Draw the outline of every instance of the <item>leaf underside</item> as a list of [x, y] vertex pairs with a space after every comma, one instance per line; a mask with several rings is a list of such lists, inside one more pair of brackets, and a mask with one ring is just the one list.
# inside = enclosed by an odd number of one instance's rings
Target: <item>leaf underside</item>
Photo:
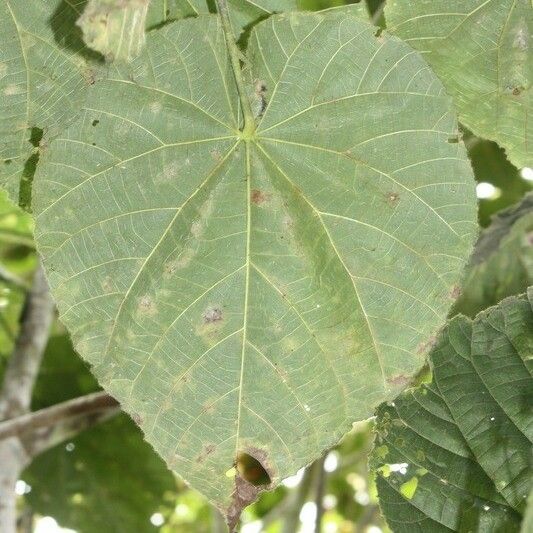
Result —
[[433, 383], [402, 395], [392, 405], [379, 407], [377, 422], [377, 442], [372, 461], [378, 472], [377, 483], [381, 505], [390, 527], [399, 532], [428, 531], [518, 531], [530, 486], [530, 453], [533, 434], [528, 400], [533, 389], [532, 373], [533, 369], [533, 292], [530, 288], [529, 296], [512, 297], [481, 314], [473, 321], [461, 316], [452, 320], [444, 331], [438, 345], [432, 353]]
[[81, 38], [81, 31], [74, 23], [81, 14], [86, 0], [79, 0], [67, 2], [60, 0], [33, 0], [29, 9], [26, 0], [0, 0], [0, 186], [6, 189], [11, 200], [17, 203], [19, 195], [19, 184], [24, 172], [24, 167], [34, 148], [30, 142], [33, 127], [44, 130], [43, 142], [52, 138], [74, 119], [82, 104], [86, 90], [98, 78], [101, 66], [96, 55], [86, 48]]
[[[227, 0], [232, 25], [234, 32], [237, 36], [250, 25], [274, 13], [278, 13], [297, 9], [297, 0]], [[148, 28], [153, 27], [174, 20], [208, 14], [214, 12], [215, 5], [214, 1], [206, 0], [152, 0], [148, 14]]]
[[394, 0], [386, 4], [386, 18], [389, 31], [403, 39], [416, 49], [425, 53], [425, 58], [443, 82], [447, 90], [454, 98], [461, 122], [468, 126], [476, 135], [496, 141], [504, 147], [512, 163], [518, 167], [533, 166], [531, 143], [533, 124], [528, 117], [532, 112], [532, 91], [533, 55], [530, 50], [533, 21], [533, 7], [530, 0], [420, 0], [413, 2], [406, 0]]
[[36, 236], [58, 307], [80, 353], [89, 361], [99, 381], [141, 425], [147, 439], [172, 468], [229, 515], [255, 495], [226, 474], [240, 451], [251, 454], [268, 470], [273, 486], [337, 442], [354, 421], [369, 417], [378, 403], [397, 394], [418, 371], [455, 294], [453, 288], [471, 248], [476, 226], [474, 182], [448, 96], [418, 54], [395, 38], [374, 35], [375, 28], [350, 16], [330, 14], [279, 14], [253, 28], [248, 52], [250, 92], [259, 100], [257, 133], [247, 140], [242, 137], [237, 93], [218, 18], [209, 16], [172, 23], [148, 35], [145, 52], [128, 67], [114, 66], [108, 79], [94, 85], [78, 121], [46, 150], [36, 176]]

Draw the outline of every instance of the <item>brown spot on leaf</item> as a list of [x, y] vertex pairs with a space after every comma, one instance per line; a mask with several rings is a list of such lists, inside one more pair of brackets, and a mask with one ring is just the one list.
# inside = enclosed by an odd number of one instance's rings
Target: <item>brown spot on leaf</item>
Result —
[[259, 108], [257, 114], [258, 117], [261, 117], [264, 113], [266, 109], [267, 105], [267, 101], [266, 97], [267, 87], [265, 82], [261, 80], [256, 80], [254, 90], [255, 96], [259, 104]]
[[400, 197], [399, 193], [395, 192], [389, 192], [385, 194], [387, 202], [390, 206], [396, 206], [400, 199]]
[[267, 193], [264, 192], [258, 189], [253, 189], [251, 192], [251, 201], [256, 205], [261, 205], [267, 202], [271, 199], [271, 194]]
[[203, 448], [201, 453], [196, 457], [196, 461], [197, 463], [201, 463], [205, 462], [206, 459], [216, 451], [216, 446], [213, 444], [208, 444], [203, 447]]
[[82, 72], [82, 76], [84, 80], [87, 85], [93, 85], [96, 81], [96, 75], [94, 70], [92, 69], [87, 69]]
[[452, 300], [456, 300], [462, 293], [461, 287], [459, 285], [455, 285], [452, 288], [451, 292], [450, 290], [450, 297]]
[[399, 375], [388, 378], [387, 379], [387, 383], [394, 386], [406, 386], [411, 382], [412, 378], [408, 376], [401, 374], [399, 374]]
[[221, 309], [217, 307], [208, 307], [204, 312], [202, 316], [203, 320], [207, 324], [218, 322], [222, 320], [223, 318], [223, 314]]
[[437, 341], [437, 337], [433, 335], [433, 336], [428, 337], [430, 338], [425, 342], [420, 343], [417, 348], [417, 354], [420, 355], [425, 355], [435, 346]]
[[516, 87], [515, 86], [512, 90], [512, 94], [515, 96], [517, 96], [521, 94], [524, 90], [524, 87], [520, 86]]
[[215, 149], [214, 149], [210, 151], [210, 154], [212, 158], [215, 162], [221, 162], [223, 158], [221, 153], [219, 150]]
[[143, 295], [139, 300], [138, 305], [138, 311], [143, 314], [151, 316], [155, 315], [157, 312], [157, 308], [151, 296], [147, 295]]
[[131, 416], [132, 420], [138, 425], [141, 425], [143, 421], [142, 417], [138, 414], [137, 413], [133, 413]]
[[232, 497], [232, 501], [226, 512], [226, 520], [230, 533], [234, 533], [238, 523], [243, 509], [256, 500], [261, 491], [260, 487], [257, 487], [243, 479], [242, 479], [238, 473], [235, 478], [235, 488]]

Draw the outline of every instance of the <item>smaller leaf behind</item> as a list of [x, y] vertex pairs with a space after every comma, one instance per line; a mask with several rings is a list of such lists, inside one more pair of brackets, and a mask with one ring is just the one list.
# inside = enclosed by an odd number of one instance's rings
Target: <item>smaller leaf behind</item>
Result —
[[82, 30], [84, 40], [89, 47], [102, 54], [109, 60], [115, 60], [128, 62], [137, 57], [143, 49], [145, 42], [145, 28], [148, 9], [150, 0], [90, 0], [81, 16], [76, 23]]
[[434, 381], [402, 394], [392, 405], [382, 404], [377, 413], [377, 436], [371, 462], [376, 472], [379, 498], [386, 519], [395, 532], [432, 531], [518, 531], [520, 519], [529, 490], [529, 453], [532, 437], [527, 402], [532, 390], [531, 357], [533, 350], [533, 290], [526, 296], [510, 298], [481, 314], [473, 322], [459, 315], [448, 324], [431, 355]]
[[533, 193], [529, 193], [520, 203], [501, 212], [493, 218], [490, 226], [481, 233], [475, 248], [467, 273], [462, 292], [455, 304], [451, 314], [461, 313], [473, 317], [479, 312], [499, 302], [504, 298], [524, 292], [533, 282]]

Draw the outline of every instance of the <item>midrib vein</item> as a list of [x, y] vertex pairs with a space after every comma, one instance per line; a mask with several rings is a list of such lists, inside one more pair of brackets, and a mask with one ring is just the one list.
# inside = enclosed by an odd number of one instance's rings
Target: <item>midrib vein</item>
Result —
[[241, 358], [241, 365], [239, 383], [238, 388], [239, 392], [238, 396], [236, 434], [236, 438], [234, 458], [237, 459], [240, 436], [240, 428], [242, 409], [242, 398], [244, 375], [245, 352], [246, 348], [247, 336], [248, 302], [249, 290], [250, 268], [250, 253], [251, 231], [251, 206], [250, 202], [251, 194], [251, 173], [250, 150], [250, 140], [245, 143], [246, 171], [246, 183], [247, 181], [246, 194], [247, 224], [246, 233], [246, 259], [245, 266], [246, 270], [245, 277], [244, 305], [243, 320], [243, 330]]

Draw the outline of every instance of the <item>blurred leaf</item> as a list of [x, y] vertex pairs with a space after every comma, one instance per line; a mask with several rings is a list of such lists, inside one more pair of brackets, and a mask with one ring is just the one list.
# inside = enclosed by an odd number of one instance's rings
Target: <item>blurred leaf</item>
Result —
[[[55, 517], [62, 526], [76, 529], [84, 533], [98, 533], [112, 531], [117, 533], [152, 532], [157, 530], [150, 522], [151, 515], [164, 509], [165, 493], [169, 492], [175, 498], [176, 486], [174, 478], [159, 457], [143, 439], [140, 431], [126, 415], [119, 416], [81, 434], [71, 442], [62, 444], [37, 457], [21, 477], [33, 488], [26, 497], [35, 512]], [[50, 341], [34, 393], [34, 409], [42, 408], [98, 389], [96, 382], [85, 365], [73, 350], [70, 342], [66, 336], [55, 336]]]
[[497, 303], [506, 297], [524, 292], [533, 282], [533, 193], [529, 193], [521, 203], [506, 210], [494, 217], [490, 226], [481, 233], [469, 265], [461, 294], [453, 307], [451, 315], [460, 313], [473, 317], [481, 311]]
[[[18, 286], [19, 282], [24, 282], [24, 278], [30, 277], [35, 265], [34, 247], [32, 233], [33, 225], [31, 218], [8, 200], [5, 192], [0, 191], [0, 371], [7, 355], [11, 353], [18, 330], [19, 324], [19, 318], [25, 298], [25, 292], [23, 287]], [[17, 284], [9, 283], [10, 278], [17, 279]]]
[[480, 0], [392, 0], [387, 2], [386, 13], [388, 30], [402, 38], [416, 49], [424, 53], [427, 61], [441, 79], [447, 90], [455, 99], [461, 121], [478, 136], [496, 141], [505, 148], [511, 161], [518, 167], [533, 166], [533, 153], [530, 148], [533, 124], [528, 118], [531, 114], [531, 71], [530, 35], [532, 30], [533, 8], [530, 0], [500, 0], [496, 1]]
[[82, 29], [84, 41], [89, 47], [105, 56], [108, 61], [115, 60], [129, 62], [140, 54], [146, 41], [145, 34], [146, 19], [149, 4], [149, 0], [89, 0], [82, 15], [77, 21], [77, 25]]
[[29, 248], [34, 248], [33, 235], [33, 221], [30, 215], [24, 212], [9, 200], [5, 191], [0, 190], [0, 261], [1, 261], [10, 245], [13, 246], [25, 246]]
[[432, 354], [434, 382], [403, 394], [390, 405], [383, 404], [378, 410], [376, 442], [372, 457], [373, 466], [376, 471], [380, 503], [389, 524], [395, 532], [432, 531], [499, 531], [508, 533], [517, 531], [530, 487], [529, 465], [532, 435], [530, 410], [528, 404], [532, 389], [533, 317], [533, 290], [529, 290], [529, 296], [513, 297], [482, 313], [474, 321], [458, 316], [448, 324]]
[[469, 132], [465, 130], [464, 139], [473, 168], [477, 183], [485, 182], [493, 184], [498, 189], [494, 198], [483, 198], [479, 200], [479, 218], [481, 226], [488, 226], [492, 215], [520, 201], [525, 194], [533, 189], [533, 183], [527, 181], [522, 178], [518, 169], [509, 162], [503, 149], [494, 142], [475, 137]]

